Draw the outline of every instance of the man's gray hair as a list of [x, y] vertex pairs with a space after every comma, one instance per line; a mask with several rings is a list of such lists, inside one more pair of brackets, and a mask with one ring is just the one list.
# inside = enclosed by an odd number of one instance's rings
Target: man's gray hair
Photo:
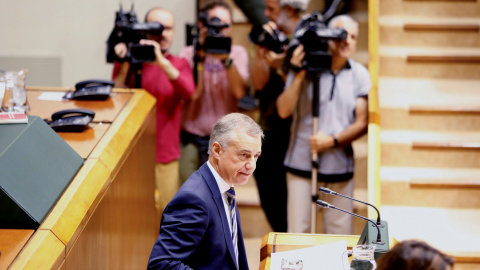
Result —
[[310, 0], [280, 0], [280, 5], [281, 7], [286, 6], [290, 6], [296, 10], [301, 12], [305, 12], [307, 10]]
[[250, 117], [244, 114], [238, 113], [231, 113], [224, 116], [217, 121], [214, 126], [211, 133], [210, 138], [208, 152], [209, 156], [212, 152], [212, 145], [216, 140], [222, 147], [227, 148], [234, 138], [235, 132], [240, 131], [246, 133], [251, 136], [256, 137], [260, 137], [263, 139], [264, 135], [263, 131], [259, 125]]
[[328, 25], [329, 28], [334, 28], [337, 23], [337, 22], [350, 23], [354, 23], [358, 28], [359, 26], [359, 25], [358, 21], [349, 15], [345, 14], [344, 14], [333, 17], [329, 22]]

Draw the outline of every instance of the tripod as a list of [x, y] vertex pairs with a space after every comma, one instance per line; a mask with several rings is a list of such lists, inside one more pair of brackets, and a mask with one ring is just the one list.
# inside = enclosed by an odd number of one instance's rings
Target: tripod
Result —
[[[323, 72], [330, 70], [331, 64], [331, 56], [329, 53], [321, 51], [309, 52], [307, 58], [314, 61], [307, 61], [307, 69], [308, 73], [312, 79], [313, 86], [312, 105], [312, 134], [315, 135], [318, 130], [318, 121], [320, 114], [320, 79]], [[311, 160], [312, 162], [311, 189], [312, 206], [311, 213], [311, 233], [315, 235], [316, 231], [317, 208], [318, 192], [317, 186], [318, 178], [318, 171], [319, 165], [317, 152], [312, 152]]]

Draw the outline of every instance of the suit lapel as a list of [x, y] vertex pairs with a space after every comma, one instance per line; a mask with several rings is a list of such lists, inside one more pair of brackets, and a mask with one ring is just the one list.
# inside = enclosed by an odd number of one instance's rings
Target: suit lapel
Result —
[[[200, 167], [200, 171], [208, 186], [212, 194], [212, 197], [215, 203], [218, 212], [221, 218], [224, 236], [227, 247], [231, 257], [238, 270], [238, 265], [236, 265], [236, 260], [234, 251], [233, 242], [230, 231], [229, 225], [224, 206], [222, 197], [219, 189], [215, 179], [207, 164], [205, 163]], [[237, 213], [237, 218], [239, 217], [238, 209], [236, 209]], [[239, 224], [240, 219], [237, 219], [237, 222]], [[241, 227], [238, 224], [237, 228]], [[242, 239], [242, 246], [243, 244], [243, 237]]]

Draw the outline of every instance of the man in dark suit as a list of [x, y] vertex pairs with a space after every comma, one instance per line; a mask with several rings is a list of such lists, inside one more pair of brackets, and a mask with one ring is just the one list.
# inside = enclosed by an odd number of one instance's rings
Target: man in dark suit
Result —
[[208, 152], [209, 160], [190, 176], [167, 206], [163, 214], [160, 232], [149, 259], [148, 269], [248, 269], [248, 266], [241, 228], [239, 213], [235, 203], [233, 186], [246, 184], [256, 167], [256, 162], [261, 152], [261, 145], [264, 131], [248, 116], [238, 113], [232, 113], [223, 117], [215, 124], [211, 133]]

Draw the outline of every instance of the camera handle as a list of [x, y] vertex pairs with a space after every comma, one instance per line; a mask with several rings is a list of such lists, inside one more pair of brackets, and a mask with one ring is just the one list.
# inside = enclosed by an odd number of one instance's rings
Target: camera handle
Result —
[[134, 82], [135, 88], [142, 88], [141, 81], [142, 83], [142, 71], [143, 65], [140, 63], [132, 64], [131, 62], [131, 68], [133, 69], [134, 73]]
[[[311, 220], [311, 233], [314, 234], [316, 233], [317, 213], [317, 204], [316, 202], [318, 198], [317, 182], [318, 170], [319, 166], [318, 159], [318, 155], [316, 152], [312, 152], [312, 163], [311, 186], [312, 201]], [[308, 73], [311, 75], [313, 86], [312, 111], [313, 120], [312, 124], [313, 128], [312, 129], [313, 135], [315, 135], [318, 129], [318, 121], [320, 110], [320, 99], [319, 101], [320, 93], [320, 79], [322, 71], [312, 71]]]

